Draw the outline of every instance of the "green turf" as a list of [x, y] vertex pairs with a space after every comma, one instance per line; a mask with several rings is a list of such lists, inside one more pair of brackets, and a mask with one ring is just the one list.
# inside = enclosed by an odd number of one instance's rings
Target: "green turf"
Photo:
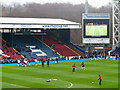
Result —
[[[34, 65], [26, 67], [8, 66], [10, 67], [2, 67], [2, 88], [118, 88], [118, 61], [108, 60], [94, 60], [92, 61], [85, 61], [86, 70], [81, 70], [81, 65], [80, 67], [81, 62], [72, 62], [62, 63], [56, 64], [58, 63], [50, 64], [50, 67], [47, 67], [46, 64], [44, 68], [40, 65], [36, 66]], [[98, 83], [98, 75], [101, 74], [103, 80], [102, 81], [102, 86], [99, 86]], [[77, 67], [75, 73], [72, 73], [72, 67], [73, 63], [75, 63]], [[46, 82], [46, 80], [50, 80], [48, 79], [59, 79], [56, 81]], [[94, 82], [94, 84], [90, 83], [93, 82]]]

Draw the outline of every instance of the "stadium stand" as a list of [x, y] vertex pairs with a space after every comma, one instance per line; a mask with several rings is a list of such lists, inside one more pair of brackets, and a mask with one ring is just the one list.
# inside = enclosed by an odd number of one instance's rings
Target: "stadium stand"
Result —
[[[44, 43], [46, 44], [50, 47], [56, 51], [54, 52], [58, 52], [60, 55], [65, 56], [79, 56], [79, 54], [78, 54], [71, 49], [62, 42], [60, 41], [55, 40], [53, 37], [46, 35], [48, 36], [44, 36]], [[42, 40], [42, 36], [35, 36], [39, 39]]]
[[82, 50], [79, 46], [72, 44], [74, 43], [70, 43], [69, 46], [81, 55], [85, 55], [85, 50], [84, 52], [83, 47]]
[[[35, 58], [42, 57], [47, 57], [45, 56], [50, 57], [56, 57], [60, 56], [56, 53], [52, 53], [54, 52], [48, 47], [34, 37], [30, 35], [17, 35], [15, 36], [14, 36], [13, 40], [14, 44], [13, 47], [17, 49], [15, 50], [17, 50], [23, 55], [27, 58], [31, 58], [31, 57]], [[4, 35], [4, 38], [7, 40], [12, 43], [10, 38], [10, 35], [6, 35], [8, 34]], [[5, 37], [6, 36], [8, 37]]]
[[3, 58], [7, 58], [18, 59], [23, 58], [23, 56], [17, 52], [13, 47], [13, 49], [11, 48], [9, 43], [7, 43], [4, 39], [2, 42], [2, 48], [0, 50], [0, 56], [1, 54], [3, 60]]
[[120, 47], [118, 48], [117, 48], [110, 53], [113, 55], [118, 54], [120, 57]]

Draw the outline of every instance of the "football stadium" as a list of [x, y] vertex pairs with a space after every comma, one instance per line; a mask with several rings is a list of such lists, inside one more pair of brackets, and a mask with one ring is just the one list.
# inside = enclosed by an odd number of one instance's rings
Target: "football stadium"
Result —
[[[61, 89], [68, 88], [105, 88], [109, 89], [118, 90], [119, 88], [119, 71], [120, 49], [120, 23], [119, 25], [120, 19], [120, 10], [119, 12], [120, 7], [118, 7], [120, 4], [120, 0], [114, 0], [113, 5], [113, 19], [109, 13], [90, 13], [86, 12], [82, 14], [82, 23], [78, 23], [73, 21], [68, 20], [59, 18], [33, 18], [11, 17], [0, 17], [0, 89], [17, 89], [33, 89], [37, 90], [43, 88], [56, 88], [54, 89], [61, 88]], [[81, 45], [73, 43], [71, 39], [71, 33], [77, 30], [81, 30]], [[111, 27], [110, 21], [112, 19], [112, 29]], [[112, 41], [112, 45], [110, 45], [111, 43]]]

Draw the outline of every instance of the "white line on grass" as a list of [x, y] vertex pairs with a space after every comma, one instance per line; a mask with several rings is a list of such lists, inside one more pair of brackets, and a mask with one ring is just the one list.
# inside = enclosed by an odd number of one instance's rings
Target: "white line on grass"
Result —
[[67, 88], [70, 88], [74, 85], [70, 82], [68, 82], [72, 85]]
[[70, 84], [70, 86], [66, 88], [70, 88], [74, 85], [70, 82], [67, 81], [61, 80]]
[[19, 85], [7, 83], [5, 82], [0, 82], [1, 83], [3, 83], [8, 84], [12, 86], [16, 86], [24, 88], [30, 88], [28, 87]]

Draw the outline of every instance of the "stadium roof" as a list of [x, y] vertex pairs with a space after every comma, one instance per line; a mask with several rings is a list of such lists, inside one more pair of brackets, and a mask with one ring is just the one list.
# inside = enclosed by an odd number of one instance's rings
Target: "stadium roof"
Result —
[[1, 19], [0, 17], [0, 22], [5, 23], [12, 23], [16, 24], [14, 23], [21, 24], [19, 23], [26, 24], [81, 24], [79, 23], [78, 23], [66, 20], [62, 19], [46, 18], [19, 18], [11, 17], [13, 18], [9, 17], [2, 17]]
[[[30, 26], [35, 25], [33, 26], [37, 25], [65, 25], [63, 26], [67, 25], [71, 27], [69, 27], [65, 26], [68, 28], [81, 28], [81, 24], [79, 23], [74, 22], [62, 19], [48, 18], [23, 18], [9, 17], [2, 17], [0, 18], [0, 22], [2, 26], [3, 29], [6, 25], [6, 28], [11, 26], [8, 25], [13, 25], [14, 23], [14, 28], [16, 24], [16, 26], [19, 25], [28, 25], [29, 23], [29, 26], [32, 25]], [[48, 26], [42, 26], [45, 27], [50, 28], [50, 26], [46, 27]], [[60, 27], [62, 26], [58, 26]]]

